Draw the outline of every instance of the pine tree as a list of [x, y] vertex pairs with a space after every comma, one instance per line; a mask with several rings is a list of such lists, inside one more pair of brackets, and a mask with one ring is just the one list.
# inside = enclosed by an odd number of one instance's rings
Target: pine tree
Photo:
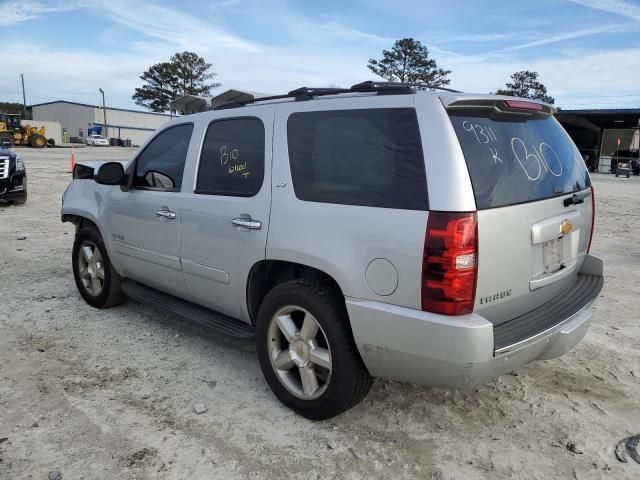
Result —
[[177, 52], [171, 57], [169, 62], [163, 62], [153, 65], [139, 77], [144, 83], [142, 87], [136, 88], [133, 97], [136, 104], [157, 112], [164, 112], [170, 110], [171, 101], [181, 96], [188, 95], [209, 95], [211, 89], [218, 87], [220, 83], [210, 82], [217, 74], [210, 71], [212, 64], [207, 62], [194, 52]]
[[381, 60], [370, 59], [367, 66], [375, 74], [390, 81], [397, 81], [405, 83], [416, 83], [423, 84], [427, 87], [436, 87], [448, 85], [451, 81], [447, 77], [451, 71], [438, 68], [435, 60], [429, 57], [429, 51], [421, 42], [411, 38], [397, 40], [391, 50], [383, 50]]
[[538, 73], [530, 71], [520, 71], [511, 75], [512, 82], [506, 84], [506, 88], [497, 90], [495, 94], [502, 95], [506, 95], [539, 100], [550, 104], [554, 104], [554, 98], [547, 94], [547, 89], [542, 83], [538, 81]]

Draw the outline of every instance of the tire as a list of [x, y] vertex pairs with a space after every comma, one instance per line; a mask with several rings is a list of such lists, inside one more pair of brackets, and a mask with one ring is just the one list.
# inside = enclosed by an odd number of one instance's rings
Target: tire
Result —
[[122, 277], [117, 273], [111, 264], [101, 236], [95, 227], [83, 227], [76, 235], [72, 252], [72, 266], [76, 285], [81, 295], [88, 304], [97, 308], [107, 308], [122, 303], [125, 298], [121, 288]]
[[[287, 282], [276, 287], [268, 293], [259, 309], [256, 325], [256, 345], [261, 368], [268, 385], [279, 400], [300, 415], [313, 420], [324, 420], [335, 416], [353, 407], [365, 397], [371, 388], [373, 381], [362, 361], [355, 345], [342, 295], [336, 288], [318, 279], [300, 279]], [[305, 335], [303, 326], [308, 321], [315, 322], [315, 335]], [[305, 386], [302, 381], [302, 371], [313, 374], [316, 383], [309, 381], [309, 375], [304, 375], [307, 381]], [[284, 318], [284, 322], [289, 328], [281, 327], [275, 317]], [[276, 359], [283, 359], [281, 368], [276, 367]]]
[[33, 148], [38, 148], [38, 149], [46, 147], [47, 143], [47, 141], [45, 137], [39, 134], [34, 134], [36, 135], [32, 135], [29, 139], [29, 145]]
[[617, 174], [616, 172], [615, 177], [618, 178], [619, 176], [618, 172]]
[[0, 134], [0, 146], [7, 146], [11, 148], [15, 146], [15, 140], [13, 135], [6, 133], [2, 133], [4, 134]]
[[55, 144], [55, 139], [51, 138], [50, 138], [48, 139], [47, 140], [47, 145], [50, 147], [55, 147], [56, 143]]

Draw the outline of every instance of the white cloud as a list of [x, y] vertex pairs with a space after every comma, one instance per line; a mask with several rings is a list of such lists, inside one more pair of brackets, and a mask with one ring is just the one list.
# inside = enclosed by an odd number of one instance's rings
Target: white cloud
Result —
[[629, 23], [609, 25], [603, 25], [596, 27], [552, 35], [541, 39], [520, 44], [489, 52], [489, 54], [494, 54], [530, 48], [557, 43], [568, 40], [605, 33], [615, 33], [623, 31], [628, 28], [633, 28], [637, 29], [640, 25], [634, 22], [635, 23]]
[[[281, 93], [300, 86], [350, 85], [374, 77], [366, 67], [367, 59], [380, 54], [380, 49], [391, 47], [392, 39], [366, 32], [335, 19], [299, 15], [279, 5], [252, 5], [234, 0], [218, 4], [231, 9], [248, 7], [253, 16], [280, 27], [291, 40], [288, 45], [258, 44], [242, 36], [242, 28], [225, 24], [225, 17], [217, 11], [208, 11], [206, 18], [145, 2], [132, 7], [123, 0], [112, 0], [101, 4], [100, 12], [108, 15], [107, 27], [127, 28], [142, 34], [139, 40], [122, 45], [115, 53], [101, 53], [101, 49], [74, 49], [69, 51], [43, 44], [15, 42], [5, 46], [6, 51], [21, 51], [12, 60], [12, 68], [0, 70], [0, 85], [17, 85], [17, 72], [25, 72], [28, 103], [37, 103], [61, 98], [88, 103], [99, 103], [98, 87], [105, 88], [108, 104], [131, 108], [134, 89], [141, 84], [138, 76], [151, 65], [165, 60], [179, 48], [193, 50], [212, 62], [224, 89], [239, 88], [270, 93]], [[437, 54], [439, 67], [452, 70], [452, 87], [467, 91], [488, 92], [503, 86], [513, 72], [525, 69], [539, 71], [542, 81], [561, 102], [573, 97], [592, 95], [596, 92], [609, 95], [637, 93], [637, 80], [640, 76], [640, 48], [618, 49], [614, 51], [584, 51], [556, 53], [554, 57], [520, 62], [504, 55], [466, 56], [429, 44], [431, 51]], [[520, 44], [503, 51], [514, 51], [601, 32], [601, 26]], [[489, 41], [511, 38], [512, 33], [475, 36], [475, 41]], [[5, 91], [2, 99], [20, 101], [18, 90]], [[614, 65], [624, 65], [624, 75]], [[473, 35], [467, 35], [466, 41], [473, 41]], [[607, 101], [613, 102], [619, 99], [609, 97]]]
[[134, 8], [127, 0], [110, 0], [101, 4], [101, 9], [108, 14], [112, 22], [122, 25], [152, 38], [186, 49], [203, 49], [213, 46], [220, 48], [228, 48], [243, 51], [259, 51], [260, 47], [253, 43], [245, 40], [239, 36], [225, 31], [216, 25], [214, 19], [204, 20], [179, 11], [174, 8], [167, 8], [147, 2], [136, 2]]
[[636, 20], [640, 20], [640, 5], [634, 4], [624, 0], [569, 0], [572, 2], [587, 7], [627, 17]]
[[39, 17], [47, 13], [59, 12], [73, 10], [84, 6], [88, 3], [85, 1], [74, 1], [62, 2], [55, 4], [32, 0], [8, 0], [0, 5], [1, 12], [0, 17], [0, 26], [10, 26]]
[[[503, 87], [512, 73], [522, 70], [531, 70], [540, 73], [540, 79], [548, 88], [551, 95], [556, 97], [556, 103], [565, 108], [578, 103], [584, 105], [591, 98], [593, 102], [601, 101], [610, 104], [629, 103], [639, 103], [640, 99], [626, 96], [638, 93], [637, 80], [640, 76], [640, 63], [636, 61], [640, 56], [640, 48], [627, 48], [614, 51], [601, 51], [583, 52], [574, 55], [523, 61], [514, 61], [486, 60], [479, 62], [467, 62], [450, 59], [446, 66], [451, 69], [452, 86], [465, 91], [474, 92], [488, 92]], [[621, 69], [612, 67], [624, 65], [624, 75], [620, 75]], [[597, 100], [597, 96], [607, 95], [606, 100]]]

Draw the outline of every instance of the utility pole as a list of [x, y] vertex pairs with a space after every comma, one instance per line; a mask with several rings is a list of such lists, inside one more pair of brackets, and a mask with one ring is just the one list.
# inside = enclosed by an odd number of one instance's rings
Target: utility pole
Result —
[[23, 119], [27, 121], [27, 110], [26, 99], [24, 83], [24, 76], [21, 72], [20, 76], [21, 76], [22, 89], [23, 97]]
[[99, 88], [99, 91], [102, 95], [103, 110], [104, 126], [105, 129], [104, 134], [105, 138], [109, 138], [108, 137], [107, 118], [106, 113], [104, 90], [101, 88]]

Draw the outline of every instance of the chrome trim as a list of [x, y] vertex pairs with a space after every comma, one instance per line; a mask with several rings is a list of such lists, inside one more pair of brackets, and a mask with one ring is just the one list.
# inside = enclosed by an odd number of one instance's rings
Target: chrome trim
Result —
[[[169, 254], [137, 246], [127, 243], [113, 240], [112, 243], [115, 246], [127, 248], [137, 251], [150, 254], [156, 255], [160, 257], [165, 258], [169, 260], [173, 260], [179, 263], [181, 258]], [[120, 250], [120, 253], [127, 255], [132, 256], [124, 251]]]
[[198, 262], [197, 261], [181, 258], [182, 269], [185, 275], [187, 274], [197, 276], [201, 278], [212, 280], [224, 284], [229, 284], [229, 273], [227, 270]]
[[561, 269], [554, 273], [545, 275], [541, 278], [532, 279], [529, 283], [530, 291], [534, 291], [538, 289], [556, 282], [572, 274], [577, 266], [578, 262], [576, 258], [565, 263]]
[[0, 179], [4, 179], [8, 178], [9, 174], [9, 161], [10, 161], [9, 157], [5, 157], [7, 158], [0, 158]]
[[166, 207], [162, 207], [162, 209], [154, 212], [158, 216], [160, 216], [169, 219], [175, 219], [176, 217], [176, 213], [172, 211], [171, 211]]
[[598, 297], [596, 294], [592, 299], [579, 310], [569, 317], [549, 328], [530, 337], [515, 343], [501, 348], [494, 351], [494, 357], [498, 357], [509, 354], [526, 347], [535, 342], [560, 330], [565, 326], [570, 323], [583, 314], [591, 307]]
[[231, 222], [234, 226], [242, 228], [246, 228], [252, 230], [257, 230], [261, 229], [261, 222], [256, 220], [252, 220], [251, 218], [234, 218]]

